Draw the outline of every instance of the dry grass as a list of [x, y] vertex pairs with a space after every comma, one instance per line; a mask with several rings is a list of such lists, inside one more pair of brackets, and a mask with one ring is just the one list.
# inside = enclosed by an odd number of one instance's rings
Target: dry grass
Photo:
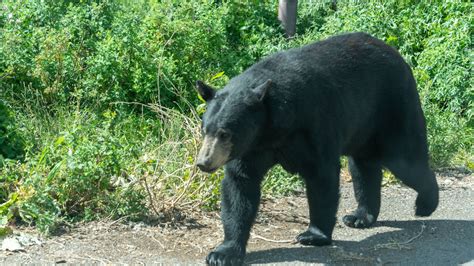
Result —
[[218, 188], [221, 172], [206, 174], [197, 170], [194, 160], [197, 155], [200, 145], [200, 120], [193, 110], [190, 115], [184, 115], [178, 111], [155, 104], [146, 106], [156, 113], [163, 125], [160, 135], [161, 143], [152, 149], [148, 150], [141, 158], [142, 163], [146, 166], [139, 182], [147, 192], [149, 204], [153, 213], [167, 221], [179, 220], [182, 212], [188, 213], [197, 211], [204, 207], [215, 208], [218, 198]]

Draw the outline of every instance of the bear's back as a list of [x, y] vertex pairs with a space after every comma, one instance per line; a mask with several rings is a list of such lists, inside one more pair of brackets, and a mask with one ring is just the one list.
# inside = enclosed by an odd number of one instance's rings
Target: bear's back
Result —
[[341, 134], [342, 142], [347, 143], [363, 142], [384, 128], [391, 130], [395, 124], [401, 131], [414, 126], [410, 121], [422, 117], [416, 86], [411, 70], [397, 51], [383, 42], [365, 33], [351, 33], [333, 37], [301, 47], [273, 54], [254, 65], [233, 80], [235, 90], [248, 90], [271, 78], [274, 85], [269, 89], [267, 101], [270, 109], [273, 126], [284, 131], [310, 127], [315, 128], [323, 128], [330, 134]]

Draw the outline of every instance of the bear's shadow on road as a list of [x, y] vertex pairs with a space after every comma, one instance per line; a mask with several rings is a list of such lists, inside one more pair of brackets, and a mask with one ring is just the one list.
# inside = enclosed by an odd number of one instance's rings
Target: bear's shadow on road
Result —
[[[404, 262], [413, 264], [457, 264], [466, 263], [474, 260], [474, 221], [460, 220], [412, 220], [408, 221], [380, 221], [376, 223], [375, 227], [388, 227], [390, 231], [372, 235], [361, 241], [334, 240], [332, 246], [320, 247], [308, 247], [300, 246], [292, 248], [277, 248], [247, 253], [245, 264], [275, 263], [282, 262], [288, 263], [296, 262], [340, 264], [344, 263], [355, 264], [372, 264], [399, 263]], [[358, 229], [342, 229], [346, 230], [353, 230], [353, 234], [357, 234]], [[334, 230], [341, 230], [339, 227]]]

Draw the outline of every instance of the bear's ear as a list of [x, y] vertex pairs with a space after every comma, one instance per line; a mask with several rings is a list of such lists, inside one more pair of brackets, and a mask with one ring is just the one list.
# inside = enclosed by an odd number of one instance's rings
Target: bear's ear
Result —
[[199, 80], [197, 81], [196, 82], [196, 89], [201, 97], [207, 102], [213, 98], [214, 98], [215, 94], [216, 91], [210, 86]]
[[267, 93], [268, 88], [272, 85], [272, 81], [273, 80], [269, 79], [262, 84], [253, 89], [253, 91], [256, 96], [258, 101], [262, 101], [265, 97]]

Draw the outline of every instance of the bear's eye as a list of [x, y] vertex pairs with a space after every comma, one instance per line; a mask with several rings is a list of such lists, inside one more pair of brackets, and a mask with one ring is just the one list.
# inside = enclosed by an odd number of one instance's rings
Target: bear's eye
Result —
[[220, 140], [225, 141], [229, 140], [231, 136], [231, 134], [224, 130], [220, 130], [217, 132], [217, 136]]

